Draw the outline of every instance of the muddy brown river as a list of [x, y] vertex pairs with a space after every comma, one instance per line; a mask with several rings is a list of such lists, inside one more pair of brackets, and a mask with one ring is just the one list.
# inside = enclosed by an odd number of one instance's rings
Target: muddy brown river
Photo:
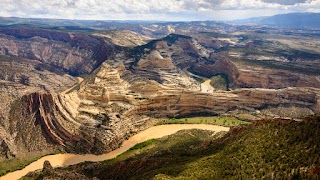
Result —
[[209, 130], [217, 132], [224, 131], [228, 131], [230, 128], [226, 127], [212, 125], [196, 124], [174, 124], [172, 125], [167, 125], [155, 126], [143, 131], [142, 131], [123, 142], [121, 147], [115, 150], [105, 154], [99, 155], [85, 154], [87, 155], [69, 154], [62, 154], [50, 155], [43, 157], [27, 166], [21, 170], [18, 170], [1, 177], [0, 176], [0, 180], [13, 180], [18, 179], [24, 176], [29, 172], [37, 170], [42, 169], [44, 161], [48, 160], [53, 167], [60, 167], [72, 165], [87, 161], [95, 162], [102, 161], [114, 158], [119, 155], [123, 153], [135, 145], [144, 141], [155, 138], [159, 138], [176, 133], [177, 131], [189, 129], [196, 129]]

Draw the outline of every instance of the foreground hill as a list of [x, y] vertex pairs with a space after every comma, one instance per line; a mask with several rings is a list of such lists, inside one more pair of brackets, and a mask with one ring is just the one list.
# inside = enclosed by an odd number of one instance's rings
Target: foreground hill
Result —
[[78, 177], [84, 178], [113, 179], [213, 179], [276, 179], [280, 178], [289, 179], [318, 179], [320, 174], [320, 143], [319, 139], [320, 131], [320, 117], [310, 117], [301, 122], [289, 121], [262, 121], [246, 126], [234, 128], [226, 135], [220, 134], [212, 134], [212, 132], [196, 130], [185, 131], [181, 131], [176, 134], [158, 140], [150, 141], [144, 145], [151, 144], [150, 148], [144, 151], [139, 154], [124, 160], [120, 157], [114, 160], [100, 163], [86, 163], [65, 168], [53, 170], [48, 168], [41, 172], [37, 173], [31, 173], [24, 179], [48, 179], [55, 177], [74, 179]]

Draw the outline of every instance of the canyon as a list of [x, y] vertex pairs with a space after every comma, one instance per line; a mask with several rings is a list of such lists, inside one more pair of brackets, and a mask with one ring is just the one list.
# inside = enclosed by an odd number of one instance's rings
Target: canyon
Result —
[[67, 154], [63, 154], [51, 155], [44, 157], [29, 165], [23, 169], [6, 175], [4, 177], [0, 177], [0, 179], [18, 179], [22, 177], [31, 172], [41, 169], [46, 162], [49, 162], [51, 168], [68, 166], [81, 163], [90, 161], [91, 162], [98, 162], [107, 160], [115, 158], [121, 154], [127, 151], [135, 145], [143, 142], [147, 140], [152, 139], [164, 137], [175, 133], [182, 130], [194, 129], [198, 129], [210, 131], [214, 134], [218, 133], [222, 131], [227, 131], [230, 129], [226, 127], [207, 125], [163, 125], [161, 126], [157, 126], [150, 128], [135, 135], [131, 137], [127, 140], [123, 142], [122, 146], [117, 149], [106, 154], [98, 155], [94, 155], [86, 154], [88, 155]]
[[[252, 64], [248, 65], [233, 59], [228, 53], [216, 51], [219, 46], [229, 47], [235, 43], [201, 34], [192, 35], [193, 31], [179, 34], [171, 34], [175, 30], [171, 27], [160, 30], [167, 35], [160, 38], [156, 35], [140, 34], [132, 30], [90, 33], [59, 31], [36, 28], [0, 28], [0, 111], [0, 161], [39, 153], [47, 154], [54, 153], [103, 154], [119, 148], [124, 141], [139, 132], [149, 128], [166, 119], [202, 115], [217, 115], [242, 118], [234, 112], [242, 111], [258, 120], [265, 117], [294, 119], [309, 115], [320, 113], [320, 74], [300, 72], [284, 69], [268, 68]], [[210, 77], [221, 75], [225, 81], [226, 90], [216, 90], [210, 86]], [[301, 112], [298, 117], [275, 112], [269, 113], [272, 108], [291, 108]], [[208, 78], [202, 83], [200, 76]], [[120, 38], [126, 33], [125, 39]], [[177, 29], [174, 33], [183, 31]]]

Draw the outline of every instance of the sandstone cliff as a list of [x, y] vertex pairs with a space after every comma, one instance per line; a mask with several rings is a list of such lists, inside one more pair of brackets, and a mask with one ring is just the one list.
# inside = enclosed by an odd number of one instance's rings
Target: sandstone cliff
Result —
[[[22, 97], [19, 102], [27, 108], [21, 108], [20, 116], [16, 114], [11, 117], [20, 117], [18, 123], [10, 124], [11, 134], [17, 133], [15, 141], [20, 142], [25, 142], [24, 147], [31, 151], [38, 149], [53, 148], [71, 152], [84, 153], [101, 153], [109, 151], [118, 147], [124, 139], [128, 137], [133, 133], [144, 129], [152, 125], [162, 118], [180, 116], [187, 116], [193, 114], [223, 114], [236, 109], [245, 109], [253, 112], [258, 109], [261, 110], [270, 106], [276, 106], [287, 105], [308, 108], [314, 112], [319, 112], [319, 104], [320, 90], [315, 88], [288, 88], [276, 90], [268, 89], [239, 89], [227, 92], [211, 93], [203, 93], [185, 88], [170, 87], [152, 80], [146, 81], [137, 81], [131, 84], [121, 78], [121, 73], [114, 67], [104, 62], [96, 72], [94, 76], [84, 81], [79, 89], [66, 94], [59, 94], [35, 93]], [[27, 142], [22, 139], [32, 135], [29, 131], [36, 132], [43, 135], [35, 138], [40, 138], [36, 142], [47, 142], [40, 146], [33, 141]], [[13, 130], [31, 123], [35, 125], [27, 126], [32, 128], [17, 132]]]
[[246, 66], [239, 64], [233, 63], [228, 57], [219, 55], [214, 63], [210, 65], [206, 65], [200, 64], [193, 65], [191, 69], [194, 73], [209, 77], [219, 74], [223, 74], [227, 75], [230, 83], [230, 87], [235, 88], [257, 88], [278, 89], [290, 87], [309, 87], [320, 88], [320, 76], [314, 75], [307, 75], [303, 73], [292, 72], [287, 70], [280, 70], [276, 69], [266, 68], [251, 66]]
[[[6, 92], [0, 105], [6, 106], [6, 110], [0, 113], [1, 123], [0, 130], [1, 156], [11, 157], [19, 154], [45, 150], [64, 151], [79, 153], [93, 153], [98, 154], [110, 151], [118, 147], [122, 141], [134, 133], [150, 127], [163, 118], [179, 116], [187, 116], [191, 114], [223, 114], [235, 110], [242, 109], [252, 112], [270, 107], [287, 106], [308, 108], [313, 114], [320, 111], [320, 91], [316, 82], [317, 77], [301, 76], [299, 80], [290, 81], [286, 84], [279, 83], [282, 79], [296, 77], [289, 73], [285, 72], [281, 74], [248, 67], [244, 69], [226, 58], [216, 58], [213, 53], [206, 49], [194, 39], [186, 36], [174, 35], [137, 47], [127, 52], [120, 53], [112, 60], [101, 62], [100, 57], [106, 58], [110, 56], [100, 56], [95, 50], [96, 44], [88, 49], [83, 41], [91, 41], [98, 42], [99, 52], [105, 55], [110, 52], [99, 45], [99, 41], [93, 37], [87, 36], [83, 39], [78, 39], [76, 34], [69, 34], [54, 32], [52, 36], [45, 31], [39, 32], [39, 37], [33, 37], [34, 34], [22, 31], [10, 31], [1, 36], [5, 45], [1, 44], [4, 54], [30, 57], [35, 55], [35, 61], [23, 60], [25, 64], [15, 61], [11, 62], [5, 61], [1, 62], [4, 69], [19, 67], [11, 71], [0, 73], [2, 92]], [[192, 71], [205, 73], [208, 75], [227, 74], [233, 87], [264, 87], [260, 88], [237, 89], [226, 92], [200, 93], [199, 83], [182, 70], [191, 66]], [[59, 91], [75, 83], [74, 78], [61, 72], [55, 72], [49, 71], [45, 68], [39, 68], [39, 64], [43, 67], [61, 66], [72, 73], [80, 73], [89, 72], [98, 66], [93, 73], [86, 77], [84, 81], [67, 93]], [[67, 55], [70, 51], [79, 53], [79, 60], [74, 59], [73, 54], [68, 60]], [[256, 71], [263, 71], [266, 76], [258, 76]], [[55, 58], [56, 53], [55, 46], [62, 57]], [[48, 44], [51, 48], [39, 50]], [[264, 89], [272, 87], [280, 89]], [[11, 93], [5, 91], [12, 88]], [[33, 71], [28, 76], [27, 71]], [[16, 52], [15, 47], [19, 47]]]

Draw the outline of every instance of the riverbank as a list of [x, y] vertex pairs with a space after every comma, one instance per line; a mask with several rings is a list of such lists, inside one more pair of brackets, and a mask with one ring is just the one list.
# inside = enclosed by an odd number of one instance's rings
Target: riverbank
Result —
[[226, 127], [232, 127], [242, 125], [249, 124], [252, 122], [244, 121], [232, 117], [218, 116], [202, 116], [204, 117], [199, 116], [200, 117], [177, 118], [174, 118], [165, 120], [158, 123], [156, 125], [176, 124], [204, 124], [221, 126]]
[[189, 75], [202, 80], [203, 81], [200, 85], [200, 89], [201, 87], [200, 91], [204, 93], [211, 93], [215, 91], [215, 89], [211, 86], [210, 82], [211, 84], [211, 79], [207, 78], [202, 76], [196, 75], [188, 71], [188, 68], [190, 67], [187, 67], [182, 70]]
[[44, 161], [48, 160], [53, 167], [62, 167], [76, 164], [87, 161], [96, 162], [102, 161], [114, 158], [121, 154], [125, 152], [135, 145], [150, 139], [156, 139], [165, 136], [173, 134], [181, 130], [192, 129], [197, 129], [213, 131], [218, 132], [224, 131], [228, 131], [230, 129], [227, 127], [217, 126], [213, 125], [197, 124], [174, 124], [168, 125], [155, 126], [143, 131], [142, 131], [123, 142], [121, 147], [111, 152], [101, 155], [95, 155], [89, 154], [85, 155], [71, 154], [61, 154], [51, 155], [43, 157], [27, 166], [21, 170], [15, 171], [4, 176], [0, 177], [0, 180], [6, 180], [10, 179], [11, 180], [18, 179], [24, 176], [29, 172], [37, 170], [42, 169]]

